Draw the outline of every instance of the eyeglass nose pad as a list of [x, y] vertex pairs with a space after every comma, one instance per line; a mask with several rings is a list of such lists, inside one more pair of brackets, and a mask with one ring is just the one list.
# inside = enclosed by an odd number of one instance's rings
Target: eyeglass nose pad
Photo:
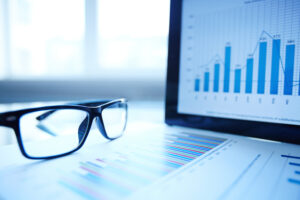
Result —
[[100, 117], [96, 117], [96, 121], [97, 127], [100, 132], [104, 137], [108, 139], [108, 137], [107, 137], [105, 129], [102, 122], [101, 123], [101, 118]]
[[88, 116], [85, 117], [85, 118], [81, 123], [78, 129], [78, 135], [79, 143], [81, 142], [86, 132], [88, 124]]

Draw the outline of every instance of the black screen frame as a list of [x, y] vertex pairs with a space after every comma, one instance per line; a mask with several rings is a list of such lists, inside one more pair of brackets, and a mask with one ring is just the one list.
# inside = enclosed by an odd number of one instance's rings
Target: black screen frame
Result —
[[263, 122], [222, 118], [196, 115], [182, 114], [177, 112], [178, 100], [179, 71], [180, 63], [180, 49], [181, 27], [182, 5], [182, 0], [171, 0], [170, 11], [169, 37], [168, 44], [167, 76], [167, 80], [165, 102], [165, 123], [169, 125], [175, 125], [195, 128], [208, 130], [239, 135], [265, 139], [285, 142], [297, 144], [300, 144], [300, 126], [275, 123]]

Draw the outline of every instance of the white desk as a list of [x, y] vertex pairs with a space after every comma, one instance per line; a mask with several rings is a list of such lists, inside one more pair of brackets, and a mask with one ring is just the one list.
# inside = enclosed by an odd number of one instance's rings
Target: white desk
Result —
[[[0, 199], [117, 199], [122, 197], [130, 199], [300, 199], [300, 183], [294, 181], [300, 180], [300, 173], [299, 158], [287, 158], [280, 155], [300, 155], [300, 147], [296, 145], [259, 141], [237, 136], [206, 131], [198, 131], [193, 129], [173, 127], [168, 127], [163, 124], [163, 103], [149, 104], [135, 103], [129, 105], [129, 125], [127, 131], [123, 137], [112, 142], [107, 142], [96, 130], [92, 130], [86, 144], [78, 151], [68, 156], [53, 160], [39, 161], [34, 161], [23, 158], [16, 145], [5, 146], [0, 148]], [[179, 137], [183, 140], [188, 137], [195, 138], [193, 144], [197, 143], [198, 147], [190, 147], [185, 142], [186, 148], [177, 144]]]

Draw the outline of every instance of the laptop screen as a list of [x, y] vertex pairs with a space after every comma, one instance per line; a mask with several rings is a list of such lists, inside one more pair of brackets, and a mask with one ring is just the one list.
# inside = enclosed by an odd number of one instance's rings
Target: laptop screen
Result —
[[300, 0], [228, 0], [224, 1], [220, 0], [201, 1], [195, 0], [183, 0], [181, 11], [181, 25], [179, 57], [179, 74], [177, 113], [183, 114], [262, 122], [266, 122], [293, 125], [300, 125], [300, 19]]

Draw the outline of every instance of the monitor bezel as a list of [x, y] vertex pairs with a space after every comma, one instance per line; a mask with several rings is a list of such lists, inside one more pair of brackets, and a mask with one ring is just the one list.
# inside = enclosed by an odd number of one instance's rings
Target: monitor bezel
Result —
[[170, 9], [170, 21], [169, 28], [168, 49], [167, 72], [167, 80], [165, 102], [165, 123], [169, 125], [175, 125], [203, 129], [220, 132], [265, 139], [285, 142], [297, 144], [300, 144], [300, 126], [266, 122], [260, 122], [244, 120], [230, 119], [218, 117], [212, 117], [177, 113], [178, 99], [179, 71], [180, 55], [181, 20], [182, 8], [182, 0], [171, 0]]

